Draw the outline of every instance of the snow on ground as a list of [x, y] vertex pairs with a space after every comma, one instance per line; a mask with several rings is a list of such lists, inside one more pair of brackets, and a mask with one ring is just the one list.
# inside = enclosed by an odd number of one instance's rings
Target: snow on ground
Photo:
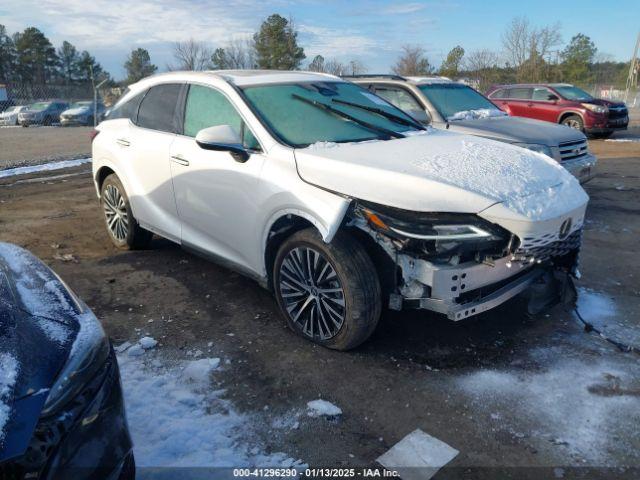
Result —
[[[146, 351], [143, 355], [131, 357], [123, 353], [118, 355], [121, 373], [128, 422], [133, 440], [137, 466], [141, 468], [142, 478], [166, 477], [167, 471], [155, 470], [164, 467], [186, 467], [197, 468], [259, 466], [302, 467], [301, 463], [284, 453], [265, 453], [253, 435], [254, 421], [250, 416], [237, 412], [232, 404], [224, 398], [224, 391], [214, 389], [211, 384], [211, 376], [219, 365], [219, 359], [205, 359], [170, 362], [162, 358], [157, 351]], [[191, 474], [181, 469], [180, 479]], [[203, 471], [188, 471], [195, 476], [202, 475]]]
[[472, 120], [481, 118], [498, 117], [508, 116], [504, 111], [497, 109], [476, 109], [474, 110], [468, 110], [456, 112], [455, 114], [448, 117], [447, 118], [448, 121], [464, 120]]
[[515, 438], [534, 443], [540, 448], [551, 447], [558, 449], [567, 465], [573, 464], [607, 466], [611, 463], [619, 464], [626, 454], [631, 464], [639, 464], [640, 452], [618, 450], [620, 437], [632, 442], [639, 442], [637, 424], [640, 407], [640, 367], [635, 358], [606, 349], [607, 356], [588, 361], [570, 356], [562, 347], [551, 347], [532, 351], [531, 359], [541, 367], [532, 369], [508, 368], [501, 370], [479, 370], [464, 375], [456, 380], [457, 386], [470, 397], [475, 410], [474, 417], [482, 418], [484, 412], [493, 432], [505, 432]]
[[37, 165], [12, 168], [10, 169], [0, 170], [0, 178], [3, 178], [20, 175], [35, 173], [46, 171], [51, 171], [79, 166], [91, 162], [91, 158], [80, 158], [82, 159], [69, 160], [53, 162]]
[[17, 378], [18, 368], [18, 362], [13, 356], [7, 353], [0, 353], [0, 445], [2, 442], [5, 434], [4, 432], [4, 428], [9, 418], [10, 412], [10, 404], [9, 404], [12, 394], [13, 388]]
[[320, 399], [315, 400], [307, 402], [308, 412], [308, 416], [312, 417], [329, 416], [334, 416], [341, 415], [342, 411], [340, 408], [328, 401]]
[[640, 138], [632, 137], [630, 138], [623, 138], [609, 139], [605, 139], [606, 142], [640, 142]]

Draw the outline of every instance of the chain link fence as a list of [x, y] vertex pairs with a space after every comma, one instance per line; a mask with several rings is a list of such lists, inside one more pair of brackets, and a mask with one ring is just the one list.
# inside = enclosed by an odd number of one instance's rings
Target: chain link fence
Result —
[[[39, 101], [54, 100], [60, 100], [69, 103], [80, 101], [93, 100], [94, 96], [94, 91], [92, 83], [87, 83], [68, 85], [44, 84], [10, 83], [5, 84], [0, 84], [0, 112], [11, 106], [26, 105]], [[116, 86], [115, 88], [102, 88], [98, 89], [98, 100], [107, 107], [112, 106], [124, 90]]]

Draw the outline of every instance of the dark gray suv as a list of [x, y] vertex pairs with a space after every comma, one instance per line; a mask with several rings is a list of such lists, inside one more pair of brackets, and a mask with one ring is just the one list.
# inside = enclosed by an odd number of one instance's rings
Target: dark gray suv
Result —
[[509, 143], [545, 154], [559, 162], [583, 184], [595, 176], [596, 157], [588, 151], [587, 137], [581, 132], [565, 126], [536, 120], [509, 116], [479, 92], [465, 84], [454, 82], [444, 77], [404, 77], [396, 75], [360, 75], [346, 78], [365, 87], [423, 123], [435, 127]]

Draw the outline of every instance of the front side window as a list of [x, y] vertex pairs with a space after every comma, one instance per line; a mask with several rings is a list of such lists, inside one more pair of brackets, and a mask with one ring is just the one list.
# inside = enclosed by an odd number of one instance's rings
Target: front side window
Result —
[[555, 90], [564, 98], [570, 100], [578, 101], [582, 101], [593, 100], [593, 98], [590, 94], [579, 88], [574, 86], [567, 85], [565, 86], [554, 86]]
[[402, 89], [384, 86], [375, 86], [375, 93], [397, 107], [405, 111], [411, 111], [422, 110], [422, 108], [414, 97], [409, 93]]
[[195, 137], [200, 130], [213, 126], [226, 125], [231, 126], [241, 139], [246, 149], [260, 150], [259, 143], [233, 105], [222, 93], [214, 89], [198, 85], [191, 85], [187, 98], [184, 119], [184, 135]]
[[147, 94], [143, 98], [138, 111], [137, 125], [141, 127], [171, 133], [177, 133], [178, 129], [176, 110], [178, 99], [182, 85], [178, 84], [164, 84], [151, 87]]
[[494, 110], [499, 110], [491, 101], [473, 89], [463, 84], [451, 83], [434, 83], [419, 85], [418, 87], [429, 100], [444, 119], [449, 119], [459, 113], [485, 109]]
[[533, 91], [531, 99], [535, 101], [549, 101], [552, 97], [552, 92], [548, 89], [544, 87], [537, 87], [533, 89]]
[[296, 147], [304, 147], [317, 142], [350, 142], [401, 137], [403, 132], [421, 129], [412, 118], [386, 101], [360, 86], [346, 82], [314, 81], [293, 83], [248, 86], [243, 89], [246, 99], [269, 129], [284, 143]]

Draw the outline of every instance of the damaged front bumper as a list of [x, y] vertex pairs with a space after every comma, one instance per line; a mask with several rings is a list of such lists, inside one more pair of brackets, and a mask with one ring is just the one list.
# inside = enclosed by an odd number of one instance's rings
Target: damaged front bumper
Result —
[[389, 295], [388, 307], [393, 310], [414, 309], [425, 309], [446, 315], [451, 320], [458, 321], [486, 312], [525, 292], [529, 294], [529, 313], [537, 314], [562, 301], [570, 301], [575, 295], [571, 277], [577, 275], [578, 254], [581, 243], [582, 229], [578, 228], [561, 240], [557, 238], [544, 244], [538, 243], [525, 249], [520, 248], [517, 238], [513, 236], [503, 256], [490, 258], [482, 257], [461, 262], [444, 262], [408, 251], [392, 238], [379, 232], [363, 221], [357, 220], [353, 224], [367, 233], [385, 252], [393, 264], [396, 273], [395, 284]]

